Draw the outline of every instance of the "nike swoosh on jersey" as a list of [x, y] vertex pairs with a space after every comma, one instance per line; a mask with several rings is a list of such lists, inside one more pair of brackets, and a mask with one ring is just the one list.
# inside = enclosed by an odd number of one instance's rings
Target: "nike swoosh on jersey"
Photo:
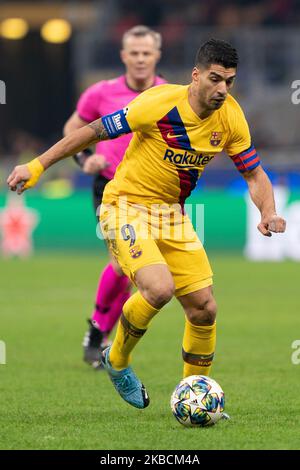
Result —
[[177, 138], [182, 136], [184, 134], [177, 135], [171, 134], [169, 131], [167, 134], [167, 138]]

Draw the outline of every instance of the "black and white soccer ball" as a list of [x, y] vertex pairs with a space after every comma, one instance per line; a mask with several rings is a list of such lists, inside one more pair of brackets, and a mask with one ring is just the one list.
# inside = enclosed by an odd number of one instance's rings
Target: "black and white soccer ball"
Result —
[[228, 415], [224, 416], [225, 400], [225, 396], [223, 390], [217, 382], [209, 377], [202, 375], [194, 375], [185, 378], [178, 383], [171, 397], [171, 409], [176, 419], [185, 426], [190, 427], [203, 427], [212, 425], [216, 423], [222, 418]]

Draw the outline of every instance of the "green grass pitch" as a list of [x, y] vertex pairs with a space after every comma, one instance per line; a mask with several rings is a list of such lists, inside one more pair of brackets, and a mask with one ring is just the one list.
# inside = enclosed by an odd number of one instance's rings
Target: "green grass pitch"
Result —
[[292, 365], [292, 342], [300, 337], [299, 265], [291, 262], [277, 263], [250, 263], [238, 257], [215, 255], [211, 259], [215, 275], [215, 293], [218, 303], [218, 343], [212, 375], [223, 387], [226, 397], [226, 410], [231, 416], [231, 421], [221, 422], [212, 428], [190, 429], [182, 427], [172, 415], [169, 405], [170, 396], [182, 373], [181, 344], [183, 328], [183, 315], [176, 299], [167, 305], [154, 320], [150, 329], [135, 350], [133, 366], [147, 387], [151, 400], [150, 406], [142, 411], [132, 408], [119, 398], [104, 372], [96, 372], [83, 363], [81, 343], [86, 327], [85, 319], [90, 313], [99, 272], [106, 260], [89, 255], [44, 254], [27, 261], [13, 260], [1, 261], [0, 306], [0, 340], [5, 341], [7, 350], [7, 365], [0, 365], [0, 449], [144, 449], [187, 450], [220, 449], [299, 449], [299, 410], [300, 406], [299, 383], [300, 365]]

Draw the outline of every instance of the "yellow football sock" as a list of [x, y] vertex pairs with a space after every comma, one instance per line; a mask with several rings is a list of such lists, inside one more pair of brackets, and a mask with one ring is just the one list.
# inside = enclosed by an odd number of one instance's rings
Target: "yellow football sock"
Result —
[[207, 326], [197, 326], [192, 324], [186, 319], [185, 324], [185, 328], [183, 340], [182, 356], [184, 361], [183, 378], [192, 375], [209, 375], [214, 355], [216, 340], [216, 321], [213, 325]]
[[140, 293], [141, 292], [137, 292], [130, 297], [124, 305], [123, 312], [119, 321], [115, 338], [111, 347], [109, 358], [113, 368], [120, 370], [127, 367], [131, 359], [130, 354], [137, 343], [146, 331], [152, 318], [157, 314], [159, 310], [150, 305]]

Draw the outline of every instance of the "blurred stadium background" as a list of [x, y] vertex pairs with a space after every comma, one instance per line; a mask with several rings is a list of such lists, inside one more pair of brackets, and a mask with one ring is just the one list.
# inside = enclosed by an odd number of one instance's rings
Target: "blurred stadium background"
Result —
[[[241, 61], [233, 94], [242, 104], [251, 127], [253, 139], [275, 188], [278, 210], [289, 222], [286, 235], [266, 240], [256, 232], [257, 211], [249, 203], [244, 182], [226, 156], [217, 157], [205, 172], [189, 202], [205, 205], [205, 245], [214, 262], [221, 311], [219, 353], [215, 373], [231, 396], [231, 409], [244, 418], [224, 436], [224, 428], [201, 439], [201, 448], [298, 448], [289, 416], [297, 413], [295, 367], [290, 364], [290, 345], [299, 326], [299, 300], [296, 295], [299, 278], [300, 242], [300, 158], [299, 105], [292, 97], [299, 87], [295, 81], [300, 79], [300, 0], [221, 1], [165, 0], [102, 0], [18, 2], [0, 1], [0, 73], [1, 87], [0, 128], [0, 236], [1, 313], [0, 337], [9, 345], [7, 367], [1, 370], [10, 406], [1, 414], [9, 431], [1, 444], [2, 448], [151, 448], [198, 448], [200, 440], [191, 439], [192, 434], [177, 434], [172, 420], [172, 439], [167, 435], [170, 424], [165, 380], [170, 394], [181, 371], [179, 338], [168, 350], [171, 377], [165, 377], [164, 370], [156, 369], [152, 381], [160, 384], [155, 392], [159, 408], [155, 409], [163, 422], [158, 428], [155, 414], [130, 422], [133, 411], [126, 409], [118, 418], [117, 431], [109, 414], [114, 412], [114, 403], [109, 402], [111, 389], [100, 391], [108, 404], [103, 416], [107, 427], [119, 440], [98, 442], [94, 434], [99, 424], [95, 418], [93, 396], [99, 390], [98, 378], [82, 374], [80, 343], [84, 330], [84, 317], [89, 315], [98, 276], [107, 256], [102, 242], [97, 238], [90, 191], [92, 178], [80, 172], [72, 160], [62, 162], [46, 172], [37, 188], [18, 198], [9, 195], [4, 181], [15, 163], [28, 161], [61, 138], [63, 125], [74, 109], [79, 94], [91, 83], [120, 74], [123, 70], [119, 60], [120, 39], [125, 30], [137, 24], [146, 24], [161, 32], [163, 37], [162, 59], [157, 70], [171, 83], [188, 83], [196, 51], [204, 40], [213, 36], [229, 40], [238, 48]], [[11, 251], [4, 243], [4, 233], [9, 225], [14, 251], [18, 229], [33, 234], [34, 256], [24, 263], [14, 260], [3, 260]], [[286, 407], [278, 418], [271, 420], [279, 384], [284, 388]], [[153, 354], [152, 341], [163, 347], [163, 339], [157, 326], [146, 340], [147, 354]], [[271, 399], [257, 417], [253, 411], [257, 406], [253, 391], [258, 394], [264, 391]], [[37, 390], [48, 394], [47, 430], [43, 428], [44, 404]], [[244, 260], [245, 256], [253, 260], [277, 260], [276, 271], [271, 263], [250, 264]], [[126, 435], [127, 412], [133, 435], [131, 442]], [[150, 426], [147, 441], [139, 441], [146, 426]], [[161, 329], [169, 336], [169, 324], [162, 318]], [[242, 395], [242, 400], [250, 400], [247, 412], [237, 399]], [[58, 30], [48, 21], [65, 20]], [[143, 356], [137, 366], [147, 369], [147, 361]], [[30, 246], [24, 244], [23, 256], [30, 254]], [[272, 331], [265, 311], [272, 313]], [[45, 369], [45, 362], [52, 373], [51, 380]], [[156, 350], [152, 361], [161, 361]], [[246, 368], [255, 364], [255, 372]], [[173, 367], [174, 354], [179, 355]], [[55, 390], [65, 390], [57, 396]], [[238, 286], [231, 280], [238, 278]]]

